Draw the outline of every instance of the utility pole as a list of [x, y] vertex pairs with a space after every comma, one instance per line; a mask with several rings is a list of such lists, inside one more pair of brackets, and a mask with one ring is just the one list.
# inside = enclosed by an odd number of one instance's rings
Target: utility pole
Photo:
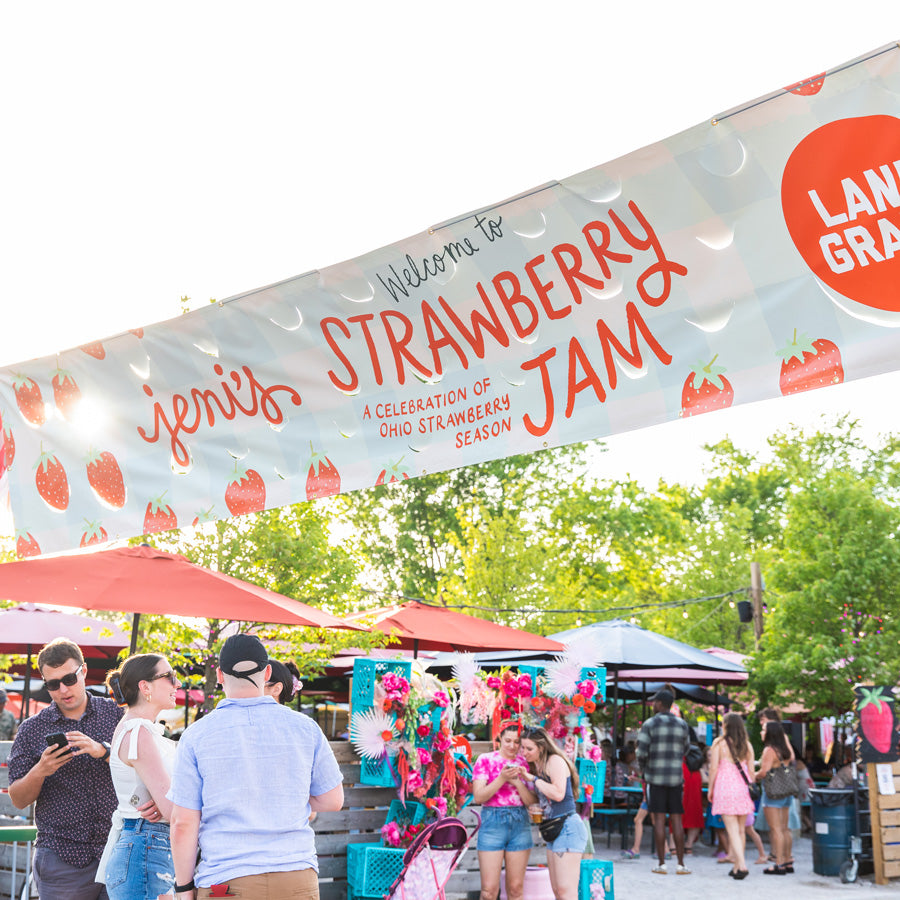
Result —
[[762, 586], [762, 578], [759, 562], [751, 562], [751, 585], [750, 592], [752, 607], [755, 643], [756, 648], [758, 649], [760, 639], [762, 635], [763, 629]]

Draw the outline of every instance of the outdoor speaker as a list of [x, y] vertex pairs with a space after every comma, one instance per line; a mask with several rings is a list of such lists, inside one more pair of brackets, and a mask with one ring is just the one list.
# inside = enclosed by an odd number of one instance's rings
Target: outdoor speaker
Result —
[[753, 619], [751, 602], [746, 600], [736, 602], [740, 623], [750, 623]]

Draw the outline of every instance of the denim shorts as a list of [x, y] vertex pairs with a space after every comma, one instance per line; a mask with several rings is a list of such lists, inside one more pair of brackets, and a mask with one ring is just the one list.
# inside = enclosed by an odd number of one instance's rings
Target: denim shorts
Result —
[[169, 825], [162, 823], [150, 823], [142, 819], [127, 819], [124, 824], [122, 832], [112, 851], [106, 870], [106, 885], [110, 900], [155, 900], [161, 894], [171, 893], [175, 883], [174, 870], [169, 837]]
[[478, 832], [477, 847], [478, 851], [505, 851], [512, 852], [530, 850], [533, 846], [530, 819], [527, 809], [523, 806], [483, 806], [481, 827]]
[[567, 818], [561, 832], [548, 848], [552, 853], [560, 854], [571, 852], [583, 853], [587, 845], [588, 836], [586, 823], [578, 813], [571, 813]]
[[777, 799], [770, 798], [763, 789], [761, 804], [763, 808], [767, 807], [772, 808], [785, 808], [790, 806], [791, 800], [794, 799], [790, 796]]

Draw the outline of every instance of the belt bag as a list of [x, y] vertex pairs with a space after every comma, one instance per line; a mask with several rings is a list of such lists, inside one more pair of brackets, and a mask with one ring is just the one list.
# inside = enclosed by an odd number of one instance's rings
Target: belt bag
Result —
[[764, 778], [765, 791], [767, 796], [772, 799], [780, 799], [797, 796], [800, 791], [799, 779], [795, 767], [789, 763], [772, 767]]
[[542, 821], [539, 825], [539, 831], [542, 838], [548, 844], [552, 843], [560, 834], [569, 815], [563, 815]]

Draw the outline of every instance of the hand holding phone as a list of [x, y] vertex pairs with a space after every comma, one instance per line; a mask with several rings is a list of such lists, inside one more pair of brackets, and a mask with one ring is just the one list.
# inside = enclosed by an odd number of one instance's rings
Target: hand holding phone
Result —
[[67, 738], [64, 733], [53, 733], [46, 736], [46, 742], [49, 747], [54, 747], [58, 749], [65, 749], [69, 747]]

